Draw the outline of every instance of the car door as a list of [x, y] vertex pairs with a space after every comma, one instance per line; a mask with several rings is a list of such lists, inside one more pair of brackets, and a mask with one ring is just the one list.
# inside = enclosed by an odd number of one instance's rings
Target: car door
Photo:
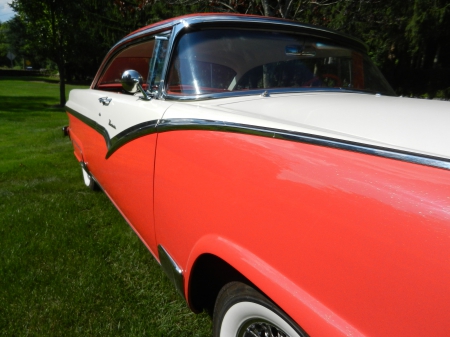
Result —
[[[72, 91], [68, 105], [76, 118], [71, 119], [71, 135], [77, 138], [82, 145], [82, 164], [113, 202], [151, 251], [155, 254], [156, 248], [153, 219], [153, 180], [154, 160], [157, 136], [156, 131], [157, 123], [171, 103], [157, 99], [145, 100], [141, 93], [131, 94], [124, 91], [120, 83], [121, 74], [127, 70], [133, 69], [143, 75], [143, 88], [148, 89], [147, 79], [156, 77], [149, 68], [154, 50], [155, 39], [147, 38], [144, 42], [126, 46], [107, 61], [96, 82], [91, 89]], [[165, 58], [164, 54], [159, 53], [158, 57]], [[76, 119], [85, 122], [79, 124]], [[83, 125], [77, 128], [77, 124]]]
[[142, 239], [148, 245], [152, 252], [156, 252], [156, 246], [153, 225], [153, 181], [154, 157], [157, 137], [156, 130], [156, 124], [170, 103], [156, 100], [148, 102], [140, 100], [135, 96], [112, 94], [107, 96], [111, 101], [108, 106], [99, 105], [99, 123], [107, 133], [110, 138], [109, 148], [106, 152], [92, 153], [92, 157], [97, 156], [95, 171], [96, 177], [104, 190], [116, 205], [116, 206]]

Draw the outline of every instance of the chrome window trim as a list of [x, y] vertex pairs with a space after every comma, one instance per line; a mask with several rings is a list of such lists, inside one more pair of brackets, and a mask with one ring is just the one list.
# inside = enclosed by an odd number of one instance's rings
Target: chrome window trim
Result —
[[290, 93], [318, 93], [322, 92], [335, 93], [346, 93], [365, 94], [374, 95], [378, 94], [374, 92], [373, 93], [342, 88], [333, 88], [313, 87], [307, 88], [288, 88], [258, 89], [245, 90], [237, 91], [233, 91], [207, 94], [195, 95], [171, 95], [167, 94], [164, 87], [164, 92], [165, 94], [164, 99], [168, 100], [181, 101], [198, 101], [214, 99], [236, 97], [256, 96], [261, 95], [285, 94]]
[[284, 27], [288, 28], [290, 33], [294, 28], [298, 33], [306, 34], [329, 39], [338, 40], [345, 44], [350, 45], [366, 53], [368, 50], [368, 45], [361, 40], [353, 36], [322, 27], [300, 23], [299, 21], [289, 20], [280, 18], [259, 16], [244, 16], [220, 15], [203, 17], [201, 16], [195, 17], [190, 17], [183, 20], [190, 26], [214, 24], [215, 26], [218, 21], [222, 24], [231, 24], [235, 27], [239, 27], [241, 25], [256, 25], [261, 27], [262, 25], [275, 26], [280, 30]]
[[218, 98], [256, 95], [261, 94], [266, 91], [270, 93], [315, 92], [339, 92], [368, 93], [363, 91], [359, 91], [343, 88], [288, 88], [258, 89], [246, 91], [245, 90], [239, 91], [215, 93], [198, 95], [174, 95], [168, 94], [165, 85], [167, 78], [170, 64], [175, 50], [174, 46], [178, 39], [182, 34], [190, 29], [203, 28], [226, 28], [226, 24], [233, 24], [233, 28], [242, 29], [246, 26], [245, 29], [259, 29], [263, 30], [275, 25], [279, 29], [285, 27], [287, 33], [299, 33], [320, 38], [336, 41], [347, 47], [367, 53], [368, 47], [364, 42], [352, 36], [324, 28], [278, 18], [250, 17], [216, 16], [206, 16], [208, 17], [196, 16], [180, 20], [172, 27], [172, 32], [168, 46], [169, 51], [166, 56], [166, 60], [162, 74], [162, 78], [164, 82], [160, 84], [160, 90], [157, 98], [165, 100], [194, 101], [214, 99]]
[[164, 248], [164, 247], [158, 244], [158, 249], [159, 261], [162, 268], [165, 273], [173, 284], [180, 295], [185, 299], [184, 286], [184, 277], [182, 269], [179, 267], [173, 259]]
[[112, 47], [108, 53], [109, 54], [115, 50], [117, 48], [122, 49], [122, 45], [124, 46], [130, 44], [128, 43], [134, 44], [138, 42], [141, 38], [142, 38], [146, 39], [147, 35], [152, 35], [150, 36], [161, 34], [167, 31], [168, 33], [171, 29], [175, 25], [179, 23], [175, 21], [176, 22], [172, 22], [140, 31], [136, 33], [126, 36]]
[[[362, 51], [366, 53], [368, 49], [367, 45], [360, 40], [352, 36], [324, 28], [310, 25], [303, 24], [299, 22], [275, 18], [270, 18], [254, 16], [244, 16], [222, 15], [213, 14], [202, 16], [189, 16], [180, 18], [160, 25], [145, 27], [141, 30], [125, 37], [113, 46], [106, 55], [91, 85], [94, 90], [105, 68], [113, 57], [123, 49], [135, 44], [140, 43], [153, 38], [156, 34], [170, 33], [170, 38], [168, 46], [168, 51], [162, 73], [159, 93], [157, 99], [186, 100], [194, 100], [218, 98], [217, 94], [209, 94], [198, 97], [194, 95], [184, 96], [168, 95], [164, 86], [166, 79], [169, 66], [174, 50], [174, 45], [181, 32], [188, 30], [192, 28], [208, 27], [212, 26], [217, 27], [229, 25], [237, 26], [236, 28], [243, 27], [255, 29], [263, 29], [271, 26], [277, 29], [281, 29], [285, 28], [287, 32], [296, 32], [333, 40]], [[220, 97], [229, 97], [220, 92]], [[246, 96], [243, 92], [235, 95]]]
[[169, 40], [167, 48], [168, 48], [167, 53], [165, 57], [166, 57], [161, 75], [161, 80], [159, 84], [157, 98], [160, 99], [165, 99], [165, 88], [166, 78], [168, 74], [169, 64], [170, 66], [170, 61], [172, 58], [173, 48], [175, 41], [176, 37], [181, 29], [180, 25], [179, 25], [172, 28], [172, 31], [169, 37]]
[[[98, 83], [104, 72], [109, 65], [119, 53], [131, 46], [149, 41], [154, 40], [157, 35], [167, 35], [171, 34], [172, 25], [162, 25], [164, 26], [159, 26], [154, 29], [150, 30], [145, 34], [142, 32], [132, 35], [128, 36], [121, 40], [112, 47], [108, 52], [104, 58], [91, 84], [91, 89], [98, 90], [96, 87]], [[166, 67], [166, 64], [163, 66]]]
[[299, 32], [310, 34], [325, 38], [333, 39], [337, 39], [360, 49], [367, 53], [368, 46], [362, 41], [354, 36], [317, 26], [305, 24], [298, 21], [282, 19], [283, 18], [268, 17], [253, 15], [246, 16], [242, 15], [224, 14], [212, 14], [208, 15], [188, 15], [177, 19], [159, 26], [151, 26], [148, 28], [128, 36], [123, 39], [114, 46], [135, 38], [158, 31], [164, 28], [170, 28], [178, 25], [180, 29], [199, 26], [206, 26], [210, 25], [214, 26], [226, 24], [230, 24], [236, 27], [243, 25], [249, 26], [253, 25], [257, 28], [266, 25], [271, 26], [275, 26], [279, 29], [284, 27], [290, 30], [295, 29]]

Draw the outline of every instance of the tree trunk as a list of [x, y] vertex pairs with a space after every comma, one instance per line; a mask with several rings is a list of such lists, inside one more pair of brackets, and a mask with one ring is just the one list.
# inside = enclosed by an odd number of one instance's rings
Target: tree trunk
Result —
[[270, 8], [269, 4], [269, 0], [262, 0], [262, 5], [264, 12], [264, 16], [273, 16], [273, 14]]
[[63, 107], [64, 107], [66, 103], [65, 90], [65, 68], [64, 63], [63, 61], [59, 61], [57, 67], [58, 65], [58, 69], [60, 78], [60, 83], [59, 87], [60, 91], [60, 106]]

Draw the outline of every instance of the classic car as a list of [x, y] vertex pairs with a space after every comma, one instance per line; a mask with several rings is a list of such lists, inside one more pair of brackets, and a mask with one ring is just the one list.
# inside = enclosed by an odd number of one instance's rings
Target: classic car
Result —
[[355, 38], [326, 29], [283, 19], [229, 14], [200, 14], [180, 17], [147, 26], [123, 38], [109, 51], [89, 89], [72, 90], [66, 107], [69, 120], [65, 133], [69, 135], [87, 187], [102, 189], [150, 251], [193, 311], [212, 313], [214, 336], [450, 336], [450, 104], [446, 102], [398, 97], [368, 57], [366, 45]]

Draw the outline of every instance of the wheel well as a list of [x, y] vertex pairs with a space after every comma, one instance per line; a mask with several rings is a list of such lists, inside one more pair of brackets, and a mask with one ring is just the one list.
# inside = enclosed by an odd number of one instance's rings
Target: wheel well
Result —
[[255, 287], [248, 279], [226, 262], [215, 255], [209, 254], [203, 254], [194, 263], [189, 282], [189, 301], [191, 308], [194, 312], [200, 312], [205, 310], [212, 316], [216, 299], [219, 292], [225, 284], [234, 281], [238, 281]]

